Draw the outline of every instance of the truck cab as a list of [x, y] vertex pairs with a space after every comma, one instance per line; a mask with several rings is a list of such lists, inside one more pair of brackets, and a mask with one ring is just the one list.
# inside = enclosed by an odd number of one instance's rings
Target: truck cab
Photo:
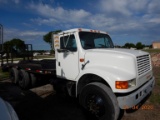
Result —
[[56, 63], [57, 75], [59, 77], [64, 78], [76, 81], [78, 80], [76, 79], [80, 74], [81, 73], [85, 71], [85, 66], [86, 68], [89, 64], [89, 59], [85, 58], [87, 53], [91, 52], [92, 50], [97, 49], [114, 48], [111, 38], [106, 34], [102, 34], [94, 32], [92, 32], [86, 29], [77, 29], [74, 29], [66, 31], [59, 33], [59, 34], [54, 36], [55, 40], [54, 38], [55, 53], [57, 64]]
[[136, 105], [140, 103], [146, 96], [150, 94], [152, 90], [155, 83], [154, 78], [152, 71], [151, 59], [149, 53], [144, 52], [139, 50], [121, 49], [115, 48], [111, 38], [107, 32], [96, 30], [78, 28], [61, 32], [53, 36], [53, 45], [55, 50], [56, 68], [56, 73], [57, 77], [70, 81], [74, 87], [68, 87], [70, 93], [75, 93], [75, 96], [78, 97], [81, 105], [96, 116], [99, 120], [107, 119], [116, 120], [118, 117], [121, 108], [122, 109], [131, 108]]

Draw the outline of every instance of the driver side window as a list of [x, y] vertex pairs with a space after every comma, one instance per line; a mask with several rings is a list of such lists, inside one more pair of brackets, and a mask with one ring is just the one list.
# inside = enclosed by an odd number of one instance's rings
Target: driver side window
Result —
[[73, 52], [77, 51], [77, 47], [75, 37], [74, 35], [70, 35], [68, 36], [64, 36], [60, 38], [60, 48], [62, 49], [66, 49]]

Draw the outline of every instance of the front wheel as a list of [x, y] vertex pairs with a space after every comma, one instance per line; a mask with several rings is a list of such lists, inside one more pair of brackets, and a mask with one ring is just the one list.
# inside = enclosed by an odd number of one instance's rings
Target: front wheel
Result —
[[85, 86], [82, 91], [79, 98], [80, 102], [81, 105], [86, 109], [93, 114], [100, 120], [117, 120], [119, 115], [119, 111], [120, 111], [116, 97], [113, 93], [110, 88], [103, 84], [102, 83], [94, 82], [95, 83], [91, 83]]

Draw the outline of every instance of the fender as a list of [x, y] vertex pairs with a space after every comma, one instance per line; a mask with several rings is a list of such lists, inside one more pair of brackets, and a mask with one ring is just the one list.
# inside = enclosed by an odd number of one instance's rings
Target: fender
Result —
[[109, 67], [103, 66], [95, 66], [97, 65], [90, 67], [85, 68], [82, 72], [81, 70], [81, 72], [76, 79], [77, 83], [76, 84], [77, 92], [76, 92], [77, 94], [79, 87], [78, 89], [78, 84], [79, 84], [81, 79], [84, 75], [91, 74], [101, 77], [109, 86], [112, 90], [114, 92], [120, 92], [120, 90], [115, 89], [115, 81], [118, 80], [130, 80], [136, 77], [136, 74], [134, 74], [128, 71], [124, 71], [123, 69], [110, 67], [108, 66]]

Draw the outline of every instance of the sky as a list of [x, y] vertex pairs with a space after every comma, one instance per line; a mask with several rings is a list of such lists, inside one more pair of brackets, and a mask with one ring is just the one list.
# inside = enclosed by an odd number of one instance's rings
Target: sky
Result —
[[74, 28], [85, 28], [89, 29], [100, 30], [108, 32], [112, 39], [115, 45], [119, 45], [121, 46], [127, 43], [134, 43], [141, 42], [146, 45], [149, 45], [156, 41], [160, 41], [160, 0], [0, 0], [0, 22], [3, 26], [4, 32], [4, 42], [10, 40], [14, 38], [18, 38], [23, 40], [27, 44], [33, 44], [33, 50], [50, 50], [50, 46], [42, 40], [44, 35], [51, 31], [58, 30], [66, 30]]

